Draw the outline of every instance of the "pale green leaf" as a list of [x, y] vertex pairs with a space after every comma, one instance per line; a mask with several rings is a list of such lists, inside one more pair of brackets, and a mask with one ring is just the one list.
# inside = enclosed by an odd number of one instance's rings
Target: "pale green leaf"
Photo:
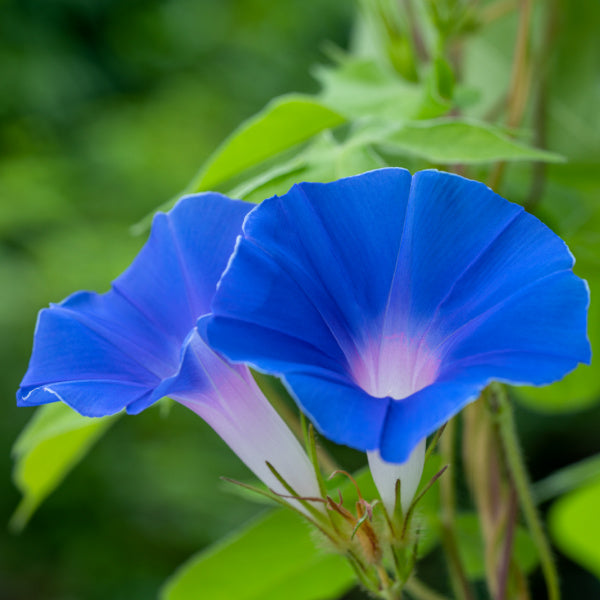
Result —
[[64, 404], [58, 402], [40, 407], [14, 444], [13, 451], [15, 462], [13, 478], [23, 497], [11, 520], [11, 527], [17, 530], [22, 529], [40, 504], [62, 481], [65, 477], [84, 456], [95, 442], [113, 422], [116, 417], [92, 418], [83, 417]]
[[342, 116], [316, 99], [306, 96], [290, 95], [275, 99], [256, 115], [242, 124], [220, 147], [207, 162], [191, 185], [189, 191], [214, 190], [223, 183], [252, 167], [312, 137], [322, 131], [342, 124], [346, 120]]
[[343, 143], [337, 142], [329, 132], [324, 132], [299, 153], [288, 160], [274, 166], [249, 179], [229, 192], [230, 196], [253, 202], [259, 202], [274, 195], [281, 195], [287, 192], [293, 184], [304, 181], [319, 182], [332, 181], [386, 166], [385, 162], [368, 143], [364, 143], [359, 139], [353, 137]]
[[[185, 600], [198, 598], [199, 594], [212, 600], [278, 600], [282, 598], [293, 600], [325, 600], [337, 598], [355, 583], [355, 576], [345, 559], [322, 550], [326, 545], [300, 516], [290, 510], [278, 509], [258, 518], [231, 536], [193, 557], [173, 575], [162, 590], [161, 600]], [[332, 497], [337, 498], [340, 489], [345, 506], [353, 508], [358, 499], [358, 493], [352, 481], [341, 472], [327, 482]], [[376, 499], [377, 493], [369, 470], [365, 467], [353, 476], [365, 500], [371, 502]]]
[[164, 600], [196, 600], [201, 597], [213, 600], [278, 600], [324, 600], [337, 598], [354, 583], [354, 573], [342, 557], [325, 553], [317, 548], [308, 526], [298, 515], [289, 510], [279, 509], [258, 518], [229, 538], [193, 557], [174, 574], [163, 589], [160, 598]]
[[473, 164], [500, 161], [518, 161], [522, 160], [556, 162], [563, 160], [559, 155], [530, 147], [509, 137], [499, 129], [483, 123], [456, 119], [440, 119], [425, 121], [415, 121], [394, 127], [388, 127], [389, 132], [384, 141], [384, 147], [388, 152], [416, 156], [437, 164], [469, 163]]
[[375, 116], [383, 118], [400, 119], [414, 118], [421, 109], [423, 94], [421, 87], [403, 80], [390, 69], [386, 69], [374, 60], [342, 58], [339, 65], [335, 67], [318, 67], [314, 73], [324, 88], [319, 97], [326, 104], [347, 117], [352, 118], [367, 116]]
[[549, 517], [550, 532], [556, 545], [564, 554], [590, 571], [600, 578], [600, 545], [598, 541], [600, 537], [600, 519], [598, 519], [598, 508], [600, 504], [600, 478], [595, 481], [561, 498], [552, 506]]

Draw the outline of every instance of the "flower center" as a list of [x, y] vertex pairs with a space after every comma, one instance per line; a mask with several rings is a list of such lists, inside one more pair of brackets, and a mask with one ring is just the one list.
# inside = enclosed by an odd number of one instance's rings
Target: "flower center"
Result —
[[376, 397], [390, 397], [396, 400], [402, 400], [434, 382], [437, 376], [440, 362], [419, 339], [409, 339], [403, 334], [392, 336], [387, 336], [379, 340], [373, 340], [363, 351], [352, 366], [352, 374], [357, 384], [369, 394]]

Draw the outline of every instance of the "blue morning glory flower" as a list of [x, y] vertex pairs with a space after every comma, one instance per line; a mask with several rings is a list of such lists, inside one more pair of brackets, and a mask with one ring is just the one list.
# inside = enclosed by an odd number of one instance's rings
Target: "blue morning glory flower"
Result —
[[559, 379], [591, 356], [585, 328], [589, 296], [586, 283], [572, 273], [574, 259], [563, 241], [521, 207], [502, 199], [483, 184], [454, 175], [430, 170], [411, 175], [404, 169], [383, 169], [325, 184], [300, 183], [283, 196], [268, 199], [247, 216], [234, 254], [220, 282], [207, 328], [209, 342], [233, 361], [247, 363], [264, 372], [281, 375], [294, 396], [322, 434], [336, 442], [377, 454], [387, 463], [403, 463], [430, 434], [475, 398], [491, 380], [543, 386]]
[[231, 364], [211, 349], [197, 324], [198, 318], [208, 313], [218, 280], [229, 259], [244, 218], [253, 206], [215, 193], [184, 197], [168, 214], [159, 213], [155, 216], [149, 240], [129, 268], [115, 280], [107, 293], [79, 292], [39, 313], [30, 365], [17, 394], [19, 406], [37, 405], [61, 400], [85, 416], [96, 417], [113, 414], [124, 409], [134, 415], [164, 396], [170, 396], [199, 414], [268, 486], [280, 493], [288, 493], [265, 464], [268, 460], [300, 495], [311, 496], [318, 495], [318, 487], [312, 466], [301, 446], [259, 389], [245, 366]]

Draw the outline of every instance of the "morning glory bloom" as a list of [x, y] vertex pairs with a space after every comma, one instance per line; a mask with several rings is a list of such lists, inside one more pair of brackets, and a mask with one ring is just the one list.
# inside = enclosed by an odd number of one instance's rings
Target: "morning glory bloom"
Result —
[[450, 174], [431, 170], [411, 174], [391, 167], [325, 184], [301, 182], [283, 196], [268, 199], [247, 216], [233, 256], [219, 284], [207, 330], [211, 344], [233, 361], [247, 363], [262, 371], [280, 375], [303, 410], [322, 434], [334, 441], [368, 452], [373, 472], [392, 482], [383, 496], [389, 497], [398, 464], [405, 462], [414, 451], [414, 462], [422, 461], [424, 439], [475, 398], [490, 381], [540, 385], [554, 382], [591, 357], [585, 329], [589, 296], [586, 283], [572, 273], [574, 259], [563, 241], [523, 208], [501, 198], [483, 184]]
[[79, 292], [40, 312], [35, 332], [32, 359], [17, 395], [19, 406], [36, 405], [61, 400], [85, 416], [96, 417], [113, 414], [124, 409], [134, 415], [164, 396], [170, 396], [202, 417], [265, 484], [278, 493], [288, 494], [264, 462], [268, 460], [301, 496], [318, 496], [318, 484], [306, 453], [259, 389], [245, 366], [231, 364], [209, 347], [196, 321], [207, 313], [219, 278], [228, 261], [243, 220], [252, 206], [214, 193], [184, 197], [168, 214], [159, 213], [155, 216], [149, 240], [129, 268], [115, 280], [107, 293]]

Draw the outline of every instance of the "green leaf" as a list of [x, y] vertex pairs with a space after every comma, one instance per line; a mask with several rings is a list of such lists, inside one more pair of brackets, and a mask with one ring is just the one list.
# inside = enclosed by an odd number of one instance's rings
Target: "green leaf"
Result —
[[24, 496], [11, 519], [10, 527], [16, 530], [21, 530], [41, 503], [62, 481], [75, 465], [79, 463], [95, 442], [114, 421], [116, 417], [92, 418], [83, 417], [66, 405], [58, 402], [39, 408], [14, 444], [13, 451], [15, 463], [13, 474], [13, 481]]
[[354, 583], [354, 574], [342, 556], [327, 554], [318, 550], [306, 523], [292, 511], [279, 509], [258, 518], [229, 538], [193, 557], [172, 576], [161, 592], [160, 600], [195, 600], [200, 597], [215, 600], [281, 600], [324, 600], [337, 598]]
[[467, 163], [471, 164], [504, 161], [533, 160], [537, 161], [558, 162], [562, 160], [559, 155], [530, 147], [509, 137], [499, 129], [480, 122], [455, 119], [438, 119], [440, 120], [416, 121], [388, 128], [389, 133], [382, 141], [387, 152], [412, 155], [423, 158], [433, 163], [442, 164]]
[[[484, 579], [486, 575], [485, 570], [485, 555], [478, 517], [475, 513], [464, 513], [457, 516], [456, 523], [458, 550], [467, 575], [469, 579]], [[537, 550], [527, 531], [522, 526], [517, 526], [513, 542], [512, 556], [526, 574], [530, 572], [538, 565]]]
[[[297, 514], [285, 509], [278, 509], [256, 519], [228, 538], [193, 557], [168, 580], [161, 593], [161, 600], [179, 600], [196, 599], [201, 589], [202, 596], [214, 600], [281, 600], [325, 600], [337, 598], [355, 583], [355, 576], [345, 559], [338, 555], [328, 554], [320, 549], [315, 533]], [[341, 473], [326, 483], [330, 493], [337, 501], [339, 488], [342, 493], [344, 505], [352, 509], [359, 498], [354, 484]], [[371, 503], [378, 495], [368, 468], [362, 468], [354, 477], [365, 500]]]
[[327, 107], [321, 102], [308, 96], [290, 95], [276, 99], [268, 104], [264, 110], [242, 124], [217, 150], [207, 162], [190, 186], [189, 190], [194, 192], [217, 189], [220, 185], [250, 168], [294, 146], [311, 138], [323, 130], [332, 128], [341, 124], [346, 120], [340, 114]]
[[600, 519], [598, 519], [598, 508], [600, 504], [600, 478], [593, 483], [579, 489], [561, 498], [553, 504], [549, 516], [550, 532], [558, 548], [567, 556], [600, 578], [600, 545], [598, 541], [600, 537]]
[[230, 196], [253, 202], [259, 202], [276, 194], [281, 195], [288, 191], [293, 184], [301, 181], [326, 182], [387, 166], [382, 158], [378, 156], [371, 146], [357, 139], [351, 138], [346, 143], [338, 143], [328, 130], [319, 136], [305, 148], [290, 159], [277, 164], [249, 179], [229, 192]]
[[336, 67], [318, 67], [315, 71], [315, 75], [324, 88], [319, 97], [324, 103], [349, 118], [356, 118], [364, 116], [397, 119], [414, 118], [420, 110], [422, 101], [422, 91], [420, 86], [408, 82], [402, 79], [390, 69], [386, 69], [374, 60], [342, 57]]

